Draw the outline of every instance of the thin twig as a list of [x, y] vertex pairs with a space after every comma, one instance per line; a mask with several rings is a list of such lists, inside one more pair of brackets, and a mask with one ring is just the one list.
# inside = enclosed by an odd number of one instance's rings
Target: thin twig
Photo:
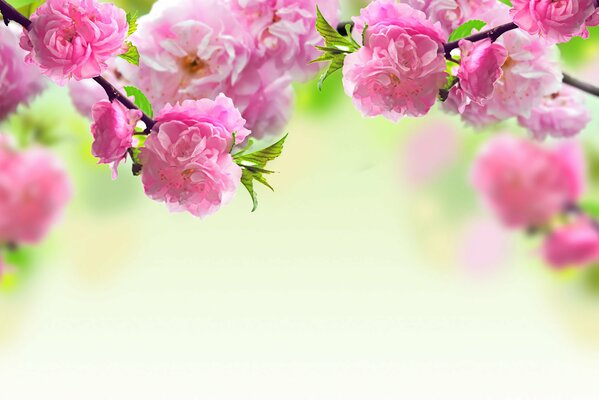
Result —
[[599, 87], [595, 86], [579, 80], [569, 75], [564, 73], [563, 76], [563, 83], [564, 83], [577, 88], [587, 93], [595, 96], [599, 96]]
[[[500, 36], [507, 32], [518, 28], [518, 26], [512, 22], [512, 23], [503, 24], [491, 29], [460, 39], [461, 40], [466, 40], [474, 42], [489, 38], [493, 41], [497, 40]], [[451, 42], [444, 44], [444, 50], [446, 55], [450, 54], [452, 50], [459, 47], [459, 40]]]

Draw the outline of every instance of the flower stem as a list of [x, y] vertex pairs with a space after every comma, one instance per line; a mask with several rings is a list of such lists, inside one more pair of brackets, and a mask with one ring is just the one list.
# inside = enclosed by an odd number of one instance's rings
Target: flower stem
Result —
[[[483, 40], [489, 38], [493, 41], [497, 40], [500, 36], [507, 32], [518, 28], [518, 26], [512, 22], [512, 23], [503, 24], [496, 27], [464, 38], [460, 40], [467, 40], [473, 42]], [[448, 56], [452, 50], [459, 47], [459, 40], [452, 42], [446, 43], [444, 46], [444, 51]]]
[[[116, 99], [128, 109], [142, 111], [124, 95], [109, 82], [104, 77], [99, 76], [93, 78], [105, 91], [109, 99], [112, 101]], [[31, 21], [12, 6], [4, 0], [0, 0], [0, 11], [2, 14], [4, 22], [7, 26], [10, 21], [14, 21], [24, 27], [25, 29], [30, 30], [31, 26]], [[142, 121], [146, 124], [146, 129], [145, 133], [149, 133], [152, 128], [155, 124], [155, 121], [142, 112]]]
[[583, 82], [569, 75], [564, 73], [563, 76], [563, 83], [564, 83], [577, 88], [589, 94], [599, 97], [599, 87], [594, 86], [585, 82]]

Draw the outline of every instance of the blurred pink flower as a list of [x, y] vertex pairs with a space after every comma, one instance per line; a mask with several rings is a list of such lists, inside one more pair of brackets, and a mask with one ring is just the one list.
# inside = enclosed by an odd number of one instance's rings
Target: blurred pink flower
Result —
[[574, 36], [588, 37], [588, 33], [585, 22], [595, 12], [596, 6], [595, 0], [562, 0], [558, 1], [550, 0], [512, 0], [513, 8], [509, 11], [514, 21], [520, 28], [532, 35], [539, 35], [554, 43], [569, 41]]
[[133, 136], [135, 132], [135, 128], [142, 116], [142, 112], [138, 110], [130, 110], [118, 101], [101, 100], [92, 107], [92, 116], [93, 122], [91, 126], [91, 130], [94, 140], [92, 147], [92, 154], [99, 159], [99, 163], [106, 164], [113, 164], [113, 177], [116, 178], [118, 164], [126, 158], [127, 151], [132, 145]]
[[16, 110], [19, 104], [28, 104], [30, 100], [41, 92], [45, 85], [39, 72], [35, 67], [22, 63], [26, 53], [18, 47], [18, 38], [11, 30], [3, 27], [0, 31], [0, 121], [4, 119]]
[[545, 239], [542, 249], [542, 253], [545, 260], [549, 265], [557, 269], [572, 266], [586, 266], [594, 263], [599, 262], [599, 226], [595, 223], [585, 217], [579, 217], [577, 220], [565, 226], [556, 229], [549, 235]]
[[524, 228], [542, 225], [569, 205], [576, 202], [582, 193], [584, 182], [584, 161], [581, 148], [574, 142], [565, 142], [553, 149], [547, 149], [536, 143], [523, 139], [510, 136], [502, 136], [491, 139], [478, 156], [473, 167], [472, 182], [484, 199], [498, 215], [499, 219], [509, 228]]
[[24, 30], [20, 42], [21, 47], [29, 53], [26, 58], [28, 62], [37, 64], [45, 74], [61, 85], [71, 78], [80, 80], [101, 75], [107, 68], [106, 62], [112, 57], [123, 53], [126, 49], [124, 43], [128, 30], [125, 12], [112, 4], [100, 3], [95, 0], [49, 0], [38, 8], [31, 18], [31, 31]]
[[278, 72], [275, 76], [285, 73], [291, 74], [292, 78], [303, 81], [312, 78], [321, 67], [317, 64], [309, 64], [310, 61], [318, 57], [319, 53], [315, 46], [323, 44], [322, 38], [316, 30], [316, 9], [317, 5], [329, 23], [335, 27], [339, 20], [339, 0], [231, 0], [231, 6], [241, 22], [253, 36], [256, 46], [256, 57], [262, 62], [273, 63]]
[[366, 116], [382, 115], [395, 122], [404, 116], [420, 116], [426, 114], [436, 101], [438, 92], [446, 81], [445, 64], [443, 44], [446, 38], [438, 25], [433, 25], [422, 12], [415, 10], [407, 5], [397, 3], [393, 0], [376, 0], [361, 11], [361, 15], [355, 19], [357, 35], [368, 25], [365, 37], [365, 45], [356, 52], [348, 55], [343, 68], [343, 82], [346, 94], [352, 98], [357, 108]]
[[246, 121], [245, 127], [252, 132], [252, 137], [258, 139], [270, 136], [281, 135], [292, 114], [294, 94], [291, 84], [291, 77], [285, 74], [279, 76], [274, 68], [267, 66], [256, 69], [248, 66], [243, 72], [239, 81], [226, 94], [231, 97], [235, 105], [241, 112], [243, 117]]
[[500, 43], [493, 43], [489, 38], [475, 43], [465, 40], [460, 40], [459, 45], [461, 53], [460, 63], [457, 74], [460, 86], [467, 96], [475, 102], [481, 102], [491, 97], [493, 93], [495, 84], [502, 74], [502, 66], [507, 58], [507, 51]]
[[62, 212], [71, 195], [71, 187], [66, 173], [55, 157], [42, 148], [33, 148], [23, 152], [18, 152], [11, 147], [6, 137], [0, 134], [0, 243], [34, 244], [42, 240], [51, 226]]
[[233, 198], [241, 178], [241, 169], [234, 161], [230, 153], [234, 132], [240, 135], [235, 137], [240, 141], [250, 132], [243, 128], [244, 121], [229, 99], [220, 95], [215, 102], [209, 100], [195, 101], [187, 101], [173, 107], [168, 107], [156, 117], [157, 124], [141, 151], [140, 158], [142, 165], [142, 180], [146, 194], [154, 200], [165, 202], [171, 211], [187, 211], [198, 217], [204, 217], [215, 212]]
[[487, 277], [492, 274], [497, 272], [500, 267], [504, 265], [510, 254], [511, 249], [510, 244], [510, 239], [507, 231], [495, 220], [491, 218], [478, 216], [466, 221], [460, 232], [457, 251], [460, 264], [472, 277], [479, 278]]
[[521, 116], [518, 118], [518, 122], [529, 130], [535, 139], [542, 140], [547, 136], [556, 137], [570, 137], [579, 134], [591, 120], [590, 111], [586, 108], [584, 98], [581, 92], [567, 85], [563, 85], [560, 91], [548, 96], [544, 97], [540, 103], [534, 108], [528, 118]]

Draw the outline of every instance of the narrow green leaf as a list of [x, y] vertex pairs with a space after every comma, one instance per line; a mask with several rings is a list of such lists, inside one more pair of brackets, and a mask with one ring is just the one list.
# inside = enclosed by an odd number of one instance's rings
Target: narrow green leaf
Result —
[[479, 31], [487, 24], [483, 21], [479, 20], [469, 20], [454, 30], [449, 37], [448, 41], [451, 42], [464, 38], [471, 35], [474, 28]]
[[128, 96], [133, 96], [135, 105], [150, 118], [153, 118], [153, 114], [154, 115], [152, 106], [150, 102], [142, 91], [137, 88], [133, 86], [126, 86], [123, 88]]
[[132, 11], [134, 12], [127, 13], [126, 15], [128, 26], [128, 32], [127, 36], [131, 36], [137, 30], [138, 26], [137, 21], [138, 15], [137, 11]]
[[125, 42], [128, 46], [127, 52], [123, 54], [119, 55], [119, 57], [134, 65], [139, 66], [139, 60], [140, 56], [137, 48], [130, 42]]
[[498, 0], [502, 3], [510, 7], [512, 7], [512, 4], [510, 0]]
[[311, 62], [331, 62], [328, 66], [318, 82], [318, 87], [320, 91], [327, 77], [342, 67], [346, 55], [355, 52], [361, 47], [353, 38], [351, 34], [351, 27], [348, 23], [345, 27], [348, 36], [342, 35], [326, 21], [319, 8], [317, 6], [317, 12], [316, 29], [324, 39], [325, 45], [316, 47], [324, 53]]
[[273, 187], [269, 184], [264, 175], [274, 173], [266, 168], [267, 163], [279, 157], [282, 152], [284, 144], [287, 138], [287, 134], [284, 137], [269, 147], [253, 152], [247, 154], [247, 147], [243, 150], [233, 155], [233, 159], [242, 169], [242, 175], [241, 182], [250, 194], [253, 204], [252, 212], [256, 210], [258, 203], [258, 199], [254, 187], [254, 180], [264, 185], [274, 191]]

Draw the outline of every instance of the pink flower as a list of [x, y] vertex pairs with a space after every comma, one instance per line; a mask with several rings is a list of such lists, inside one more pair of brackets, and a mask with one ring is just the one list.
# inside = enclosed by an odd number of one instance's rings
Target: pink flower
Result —
[[569, 41], [573, 36], [581, 36], [586, 38], [588, 34], [586, 27], [585, 21], [590, 18], [595, 11], [596, 7], [595, 0], [512, 0], [513, 8], [509, 11], [514, 21], [521, 29], [533, 35], [540, 35], [553, 43]]
[[23, 59], [25, 54], [18, 46], [18, 37], [9, 29], [3, 26], [0, 33], [0, 121], [4, 119], [16, 110], [19, 104], [26, 104], [38, 94], [42, 91], [45, 85], [37, 69], [32, 66], [23, 64]]
[[38, 242], [45, 236], [52, 224], [56, 221], [70, 198], [71, 188], [65, 171], [51, 154], [40, 148], [35, 148], [22, 152], [15, 151], [4, 137], [0, 137], [0, 243], [33, 244]]
[[541, 225], [578, 199], [582, 192], [584, 179], [584, 162], [581, 149], [574, 142], [567, 142], [554, 149], [546, 149], [533, 142], [509, 136], [501, 136], [491, 140], [477, 158], [474, 165], [472, 180], [476, 188], [506, 226], [513, 228], [521, 228]]
[[591, 120], [591, 116], [589, 110], [585, 107], [584, 98], [580, 92], [564, 84], [560, 91], [549, 96], [544, 97], [540, 103], [534, 108], [528, 118], [522, 116], [518, 118], [519, 124], [529, 129], [532, 135], [535, 139], [542, 140], [547, 136], [558, 137], [570, 137], [579, 134]]
[[108, 68], [106, 63], [111, 57], [121, 54], [125, 51], [124, 41], [128, 31], [125, 12], [110, 3], [99, 3], [95, 0], [49, 0], [38, 8], [31, 18], [31, 31], [24, 30], [20, 44], [23, 49], [29, 52], [25, 61], [37, 64], [45, 74], [61, 85], [71, 78], [80, 80], [101, 75]]
[[258, 139], [270, 136], [280, 135], [283, 131], [291, 116], [293, 109], [293, 101], [294, 93], [291, 84], [291, 77], [287, 75], [278, 76], [274, 66], [264, 66], [258, 69], [253, 68], [249, 66], [245, 69], [236, 85], [232, 86], [226, 93], [232, 100], [241, 113], [246, 122], [245, 126], [252, 132], [252, 137]]
[[255, 41], [257, 57], [267, 63], [273, 63], [279, 73], [290, 73], [294, 79], [303, 80], [311, 79], [321, 66], [308, 63], [319, 56], [319, 51], [314, 47], [322, 44], [322, 39], [315, 27], [316, 19], [316, 6], [318, 6], [326, 19], [334, 26], [339, 22], [339, 0], [232, 0], [231, 4], [234, 11], [243, 25], [247, 26]]
[[366, 116], [382, 115], [393, 121], [397, 121], [403, 116], [418, 116], [426, 114], [434, 104], [439, 90], [446, 81], [445, 64], [443, 44], [446, 38], [438, 26], [428, 21], [423, 13], [403, 4], [397, 3], [393, 0], [377, 0], [361, 11], [361, 15], [355, 19], [356, 35], [360, 35], [366, 24], [365, 44], [357, 52], [347, 55], [343, 69], [343, 82], [346, 94], [352, 97], [355, 105]]
[[241, 169], [234, 161], [230, 153], [233, 134], [240, 143], [249, 132], [243, 128], [244, 121], [229, 99], [220, 95], [216, 100], [187, 101], [173, 107], [169, 106], [156, 117], [157, 124], [141, 151], [140, 158], [142, 165], [142, 180], [146, 194], [154, 200], [165, 202], [171, 211], [187, 211], [198, 217], [204, 217], [215, 212], [233, 198], [241, 178]]
[[599, 226], [595, 223], [585, 217], [579, 217], [577, 220], [563, 227], [554, 230], [545, 240], [542, 249], [542, 253], [545, 260], [552, 267], [559, 269], [570, 266], [585, 266], [595, 263], [599, 261]]
[[91, 125], [91, 129], [94, 139], [92, 146], [92, 154], [99, 159], [99, 163], [106, 164], [113, 164], [114, 177], [116, 178], [118, 164], [126, 158], [127, 151], [132, 145], [132, 141], [136, 126], [142, 116], [142, 112], [138, 110], [129, 110], [118, 101], [101, 100], [93, 106], [92, 111], [93, 124]]
[[492, 96], [496, 81], [501, 77], [502, 73], [501, 67], [507, 59], [507, 50], [500, 44], [496, 43], [492, 43], [490, 39], [486, 39], [474, 43], [463, 39], [459, 43], [461, 54], [460, 64], [457, 75], [459, 79], [459, 84], [469, 98], [476, 102], [480, 102], [486, 100]]
[[229, 6], [224, 1], [200, 0], [160, 0], [154, 3], [151, 12], [138, 20], [138, 31], [130, 37], [141, 53], [140, 68], [125, 64], [120, 69], [126, 79], [139, 88], [147, 95], [155, 108], [160, 109], [166, 105], [182, 101], [216, 97], [219, 93], [224, 92], [239, 81], [242, 72], [248, 63], [254, 50], [254, 41], [247, 28], [236, 19]]
[[518, 30], [514, 30], [503, 35], [496, 41], [507, 50], [507, 58], [501, 67], [502, 75], [494, 84], [492, 96], [480, 104], [475, 102], [466, 101], [463, 105], [462, 118], [471, 125], [480, 126], [518, 116], [528, 117], [535, 105], [539, 103], [544, 97], [558, 91], [561, 86], [562, 76], [559, 64], [559, 54], [556, 46], [549, 46], [543, 41]]

